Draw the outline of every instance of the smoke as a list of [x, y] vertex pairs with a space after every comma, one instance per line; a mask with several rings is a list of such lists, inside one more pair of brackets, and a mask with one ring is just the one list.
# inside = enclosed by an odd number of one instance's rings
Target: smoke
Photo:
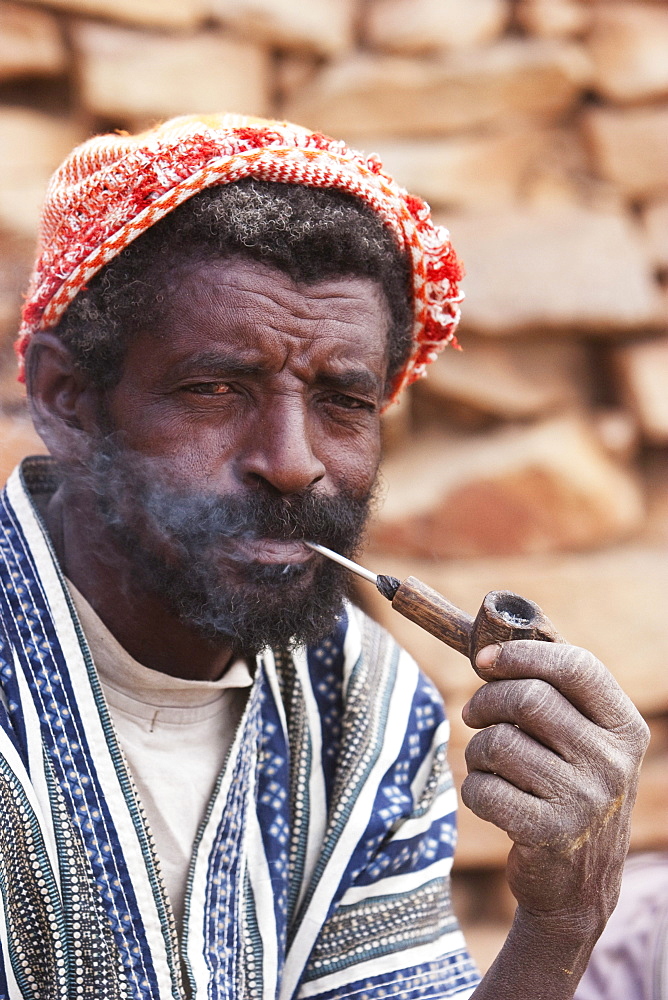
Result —
[[342, 486], [335, 496], [321, 495], [315, 488], [297, 496], [284, 497], [263, 488], [225, 496], [191, 489], [181, 483], [169, 482], [158, 460], [121, 448], [110, 437], [102, 439], [83, 473], [69, 469], [68, 477], [84, 475], [83, 487], [94, 492], [98, 514], [119, 551], [131, 565], [135, 583], [161, 598], [183, 622], [209, 641], [230, 640], [239, 651], [250, 652], [266, 646], [285, 648], [322, 639], [331, 629], [341, 611], [342, 600], [350, 581], [348, 572], [318, 557], [294, 564], [264, 564], [248, 559], [249, 544], [259, 539], [287, 541], [314, 540], [352, 557], [359, 549], [374, 496], [374, 490], [361, 497]]

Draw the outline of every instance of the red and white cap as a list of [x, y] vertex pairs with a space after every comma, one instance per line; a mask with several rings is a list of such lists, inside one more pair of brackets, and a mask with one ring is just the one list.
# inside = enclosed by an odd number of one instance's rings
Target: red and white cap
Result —
[[23, 377], [23, 361], [32, 333], [54, 327], [74, 298], [92, 276], [149, 227], [193, 195], [207, 187], [253, 177], [262, 180], [342, 190], [368, 204], [393, 233], [397, 243], [410, 259], [414, 310], [412, 354], [392, 386], [391, 399], [421, 375], [448, 342], [456, 345], [455, 330], [459, 320], [461, 265], [449, 241], [448, 230], [433, 223], [428, 204], [404, 191], [384, 169], [376, 155], [368, 156], [330, 138], [290, 123], [229, 114], [178, 117], [137, 135], [111, 134], [92, 138], [74, 150], [51, 178], [42, 212], [37, 258], [26, 298], [16, 347]]

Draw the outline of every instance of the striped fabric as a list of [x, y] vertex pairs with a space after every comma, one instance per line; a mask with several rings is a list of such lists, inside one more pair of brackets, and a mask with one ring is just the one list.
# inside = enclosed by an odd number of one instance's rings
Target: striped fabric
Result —
[[179, 999], [188, 993], [197, 1000], [288, 1000], [292, 998], [469, 998], [478, 979], [450, 907], [449, 875], [455, 836], [455, 794], [446, 760], [447, 723], [434, 689], [387, 634], [350, 606], [333, 635], [318, 647], [288, 655], [261, 653], [248, 706], [193, 848], [183, 940], [179, 946], [150, 834], [107, 709], [86, 643], [47, 537], [29, 496], [54, 488], [49, 459], [32, 459], [14, 473], [0, 501], [0, 807], [4, 816], [0, 829], [0, 997], [25, 1000]]

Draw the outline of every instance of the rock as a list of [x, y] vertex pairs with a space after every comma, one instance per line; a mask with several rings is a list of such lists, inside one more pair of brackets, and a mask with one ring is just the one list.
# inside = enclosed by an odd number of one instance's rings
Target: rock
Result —
[[496, 924], [506, 924], [512, 921], [517, 903], [508, 885], [503, 871], [498, 868], [486, 868], [476, 872], [462, 872], [454, 870], [452, 884], [453, 909], [462, 924], [469, 926], [479, 923]]
[[615, 371], [618, 379], [623, 400], [636, 418], [644, 440], [653, 445], [665, 445], [668, 441], [668, 336], [631, 343], [615, 349], [613, 353]]
[[647, 516], [640, 539], [644, 544], [662, 547], [668, 546], [668, 449], [653, 449], [643, 456], [643, 470], [647, 500]]
[[668, 716], [664, 715], [647, 718], [650, 729], [650, 743], [641, 770], [638, 794], [633, 813], [632, 834], [632, 847], [637, 850], [666, 850], [668, 846], [668, 783], [665, 778], [668, 771]]
[[214, 0], [216, 12], [224, 23], [255, 42], [263, 43], [282, 48], [304, 49], [325, 56], [337, 56], [353, 45], [352, 33], [354, 13], [353, 0], [320, 0], [316, 3], [305, 4], [300, 0]]
[[590, 412], [590, 424], [605, 451], [612, 457], [621, 462], [628, 463], [634, 460], [637, 456], [640, 445], [640, 434], [638, 424], [635, 418], [627, 409], [620, 406], [600, 406]]
[[[486, 972], [501, 949], [512, 923], [517, 903], [506, 880], [503, 864], [494, 868], [488, 868], [489, 861], [482, 861], [485, 867], [471, 870], [460, 864], [459, 849], [456, 849], [452, 878], [452, 906], [463, 932], [469, 952], [481, 972]], [[459, 845], [466, 854], [468, 844], [463, 846], [460, 829]], [[462, 805], [460, 815], [466, 809]]]
[[451, 886], [453, 910], [462, 929], [468, 949], [480, 971], [486, 971], [500, 950], [513, 920], [517, 903], [509, 888], [502, 866], [492, 868], [486, 867], [472, 870], [460, 865], [459, 850], [456, 850]]
[[390, 405], [382, 414], [381, 427], [383, 453], [386, 455], [408, 444], [410, 440], [412, 413], [412, 402], [415, 390], [413, 386], [404, 390], [398, 400]]
[[274, 68], [276, 87], [280, 102], [287, 100], [292, 94], [306, 87], [310, 87], [318, 71], [319, 61], [315, 56], [307, 57], [300, 53], [287, 52], [282, 54], [276, 61]]
[[648, 248], [636, 226], [623, 212], [595, 211], [577, 205], [549, 208], [453, 217], [440, 219], [451, 229], [453, 243], [466, 266], [463, 328], [488, 335], [554, 330], [587, 332], [609, 336], [628, 331], [663, 328], [666, 310], [655, 282]]
[[529, 33], [548, 38], [565, 38], [583, 34], [589, 27], [592, 17], [591, 10], [575, 0], [523, 0], [515, 7], [515, 15], [520, 25]]
[[160, 27], [176, 29], [191, 29], [196, 27], [211, 14], [212, 0], [48, 0], [49, 6], [85, 16], [100, 17], [110, 20], [151, 27]]
[[363, 31], [367, 44], [384, 51], [405, 55], [416, 55], [437, 50], [447, 51], [458, 48], [489, 44], [501, 34], [508, 20], [509, 10], [504, 0], [468, 0], [464, 6], [457, 0], [376, 0], [367, 9]]
[[491, 46], [453, 52], [439, 60], [421, 61], [398, 57], [358, 54], [325, 68], [307, 91], [294, 95], [284, 108], [286, 117], [337, 136], [382, 135], [425, 136], [443, 134], [492, 122], [502, 117], [511, 120], [527, 116], [539, 119], [544, 126], [571, 109], [588, 78], [588, 64], [583, 50], [573, 45], [544, 40], [507, 39]]
[[663, 5], [640, 2], [617, 2], [609, 0], [604, 4], [597, 4], [594, 9], [593, 29], [588, 38], [588, 45], [595, 71], [595, 87], [607, 99], [617, 102], [629, 102], [651, 99], [668, 94], [668, 9]]
[[585, 137], [589, 143], [595, 167], [601, 176], [619, 186], [623, 194], [629, 199], [646, 199], [668, 191], [668, 105], [620, 111], [606, 108], [593, 109], [586, 114], [583, 121]]
[[20, 415], [27, 419], [27, 407], [25, 395], [25, 386], [17, 381], [17, 363], [13, 350], [5, 350], [0, 355], [0, 419], [3, 415], [15, 417]]
[[520, 341], [496, 343], [474, 338], [467, 338], [462, 352], [442, 354], [429, 369], [428, 376], [415, 385], [416, 393], [447, 413], [453, 404], [496, 419], [519, 420], [538, 417], [575, 404], [586, 395], [584, 374], [587, 370], [587, 357], [583, 347], [572, 343], [555, 341]]
[[656, 267], [662, 271], [668, 271], [668, 199], [646, 206], [644, 213], [644, 219], [645, 229], [649, 239], [651, 256]]
[[410, 191], [420, 195], [433, 206], [469, 208], [475, 210], [498, 209], [505, 205], [515, 205], [524, 190], [534, 179], [561, 164], [566, 170], [570, 159], [564, 147], [569, 141], [573, 145], [572, 135], [567, 140], [562, 131], [541, 129], [533, 127], [498, 134], [402, 141], [371, 137], [364, 139], [364, 146], [377, 152], [387, 169]]
[[11, 336], [18, 329], [21, 304], [20, 295], [17, 294], [17, 289], [6, 286], [0, 273], [0, 343]]
[[27, 76], [53, 76], [65, 71], [67, 63], [66, 51], [55, 20], [49, 13], [40, 10], [11, 3], [4, 3], [0, 9], [0, 80], [4, 81]]
[[5, 233], [0, 235], [0, 356], [1, 358], [3, 344], [12, 342], [18, 329], [20, 311], [22, 303], [22, 294], [26, 289], [34, 255], [34, 238], [12, 238]]
[[4, 486], [8, 477], [20, 460], [29, 455], [36, 454], [47, 454], [47, 449], [37, 434], [28, 418], [11, 417], [0, 415], [0, 486]]
[[74, 123], [32, 110], [5, 106], [0, 109], [0, 227], [21, 235], [34, 237], [48, 179], [53, 171], [76, 144], [85, 137]]
[[95, 114], [143, 120], [187, 113], [226, 110], [265, 115], [270, 109], [269, 54], [261, 47], [211, 31], [185, 37], [151, 34], [84, 21], [75, 25], [74, 42], [81, 59], [82, 98], [87, 108]]
[[[504, 944], [510, 928], [510, 924], [476, 922], [462, 926], [467, 948], [481, 974], [485, 974], [496, 958]], [[460, 833], [460, 844], [464, 841]], [[463, 849], [458, 847], [457, 852]]]
[[413, 441], [411, 449], [389, 458], [382, 469], [388, 495], [371, 533], [373, 545], [400, 554], [433, 559], [537, 553], [574, 550], [609, 544], [638, 530], [645, 511], [640, 487], [632, 474], [609, 458], [583, 418], [565, 417], [526, 427], [505, 427], [483, 435], [457, 436], [434, 430]]

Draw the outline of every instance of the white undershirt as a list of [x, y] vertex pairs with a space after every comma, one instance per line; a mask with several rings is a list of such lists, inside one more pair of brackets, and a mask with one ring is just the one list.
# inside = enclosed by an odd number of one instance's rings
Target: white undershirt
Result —
[[252, 679], [247, 663], [240, 659], [232, 663], [221, 679], [214, 681], [196, 681], [170, 676], [143, 666], [124, 650], [76, 588], [68, 580], [68, 585], [101, 682], [118, 738], [136, 785], [153, 837], [167, 893], [181, 934], [187, 878], [195, 838], [245, 707]]

